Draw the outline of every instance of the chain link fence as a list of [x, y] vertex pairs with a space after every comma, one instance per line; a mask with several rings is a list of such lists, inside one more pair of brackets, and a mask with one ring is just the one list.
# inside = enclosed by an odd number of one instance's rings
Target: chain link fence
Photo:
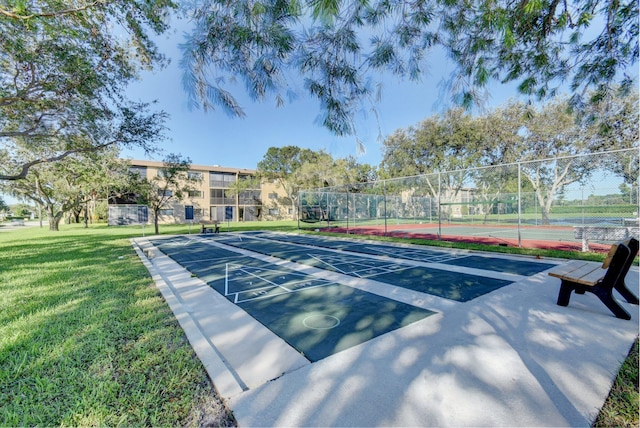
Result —
[[445, 240], [460, 240], [498, 243], [528, 247], [545, 247], [544, 243], [555, 242], [551, 247], [579, 247], [585, 250], [592, 244], [602, 244], [632, 236], [638, 237], [639, 207], [639, 149], [626, 149], [569, 157], [562, 157], [384, 180], [301, 191], [299, 197], [299, 228], [327, 228], [354, 233], [367, 233], [387, 235], [415, 236]]

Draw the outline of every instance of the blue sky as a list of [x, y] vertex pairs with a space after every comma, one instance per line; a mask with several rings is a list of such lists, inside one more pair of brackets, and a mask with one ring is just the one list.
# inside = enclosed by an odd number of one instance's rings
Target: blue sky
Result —
[[[301, 89], [298, 99], [279, 108], [270, 100], [259, 103], [251, 102], [241, 88], [231, 91], [240, 101], [247, 115], [244, 119], [230, 117], [221, 110], [206, 112], [187, 108], [187, 96], [182, 87], [179, 65], [180, 53], [178, 46], [184, 39], [178, 28], [157, 40], [162, 52], [171, 58], [171, 64], [165, 69], [151, 73], [143, 73], [141, 81], [131, 86], [128, 94], [132, 99], [145, 101], [158, 100], [157, 107], [169, 113], [167, 140], [159, 145], [167, 153], [179, 153], [190, 158], [193, 163], [200, 164], [255, 169], [269, 147], [291, 145], [317, 150], [324, 149], [335, 157], [357, 156], [360, 162], [378, 165], [382, 157], [380, 131], [383, 138], [399, 128], [406, 128], [433, 114], [439, 113], [453, 106], [448, 97], [441, 95], [440, 83], [453, 69], [443, 54], [436, 53], [429, 59], [422, 82], [398, 82], [397, 78], [383, 77], [384, 88], [381, 102], [376, 105], [378, 117], [370, 111], [357, 116], [358, 137], [365, 145], [366, 153], [358, 157], [355, 137], [337, 137], [315, 122], [320, 111], [317, 102], [307, 97]], [[487, 101], [488, 108], [504, 104], [508, 99], [517, 97], [515, 86], [494, 84], [490, 89], [491, 96]], [[142, 151], [125, 150], [122, 156], [137, 159], [149, 159]], [[162, 160], [162, 155], [155, 155], [152, 160]]]
[[[158, 145], [163, 153], [148, 156], [141, 150], [124, 149], [121, 154], [124, 158], [162, 161], [163, 154], [178, 153], [189, 158], [195, 164], [255, 169], [269, 147], [293, 145], [314, 150], [324, 149], [334, 157], [357, 156], [359, 162], [377, 166], [382, 158], [380, 135], [384, 138], [399, 128], [406, 128], [431, 115], [443, 112], [453, 105], [447, 97], [441, 95], [441, 81], [453, 71], [444, 54], [436, 53], [428, 58], [422, 82], [401, 82], [395, 77], [387, 76], [382, 78], [383, 86], [382, 99], [376, 106], [377, 116], [368, 110], [357, 117], [358, 138], [363, 142], [367, 153], [358, 155], [355, 137], [337, 137], [315, 122], [320, 110], [316, 101], [307, 97], [300, 87], [298, 99], [279, 108], [270, 100], [259, 103], [252, 102], [240, 87], [233, 92], [245, 110], [246, 118], [231, 118], [221, 110], [212, 111], [190, 110], [187, 106], [187, 96], [182, 87], [182, 72], [179, 68], [180, 52], [178, 45], [184, 41], [183, 31], [189, 24], [186, 20], [174, 20], [172, 29], [155, 39], [160, 51], [172, 60], [166, 68], [152, 72], [142, 72], [140, 81], [131, 85], [126, 93], [131, 100], [148, 102], [157, 101], [155, 107], [168, 113], [166, 140]], [[488, 108], [500, 105], [517, 96], [515, 85], [495, 85], [489, 88]], [[0, 194], [4, 201], [11, 204], [17, 203], [15, 198]]]

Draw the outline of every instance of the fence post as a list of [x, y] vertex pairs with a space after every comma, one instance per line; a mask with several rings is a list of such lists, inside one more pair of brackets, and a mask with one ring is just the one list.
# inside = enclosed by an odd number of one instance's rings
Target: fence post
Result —
[[517, 163], [518, 169], [518, 220], [517, 224], [518, 230], [518, 247], [522, 249], [521, 236], [521, 229], [522, 207], [521, 201], [522, 197], [522, 193], [521, 170], [521, 163], [519, 162]]
[[[302, 195], [304, 195], [304, 192], [299, 192], [298, 194], [297, 209], [298, 207], [297, 216], [297, 227], [299, 231], [300, 229], [300, 221], [301, 205]], [[295, 207], [293, 203], [292, 202], [292, 207], [294, 210], [294, 215], [295, 213]]]
[[437, 205], [438, 213], [438, 240], [442, 240], [441, 227], [441, 174], [442, 173], [438, 172], [438, 201]]
[[387, 210], [386, 191], [386, 180], [383, 180], [383, 193], [384, 213], [384, 235], [387, 236]]
[[346, 206], [347, 210], [346, 215], [346, 222], [347, 234], [349, 234], [349, 210], [350, 212], [349, 205], [349, 196], [348, 192], [345, 192], [346, 200]]
[[[637, 189], [636, 190], [636, 204], [637, 210], [634, 217], [635, 217], [640, 220], [640, 183], [636, 180]], [[637, 151], [636, 155], [640, 158], [640, 145], [637, 149]], [[637, 178], [640, 174], [640, 171], [636, 169], [635, 173]], [[631, 199], [634, 192], [633, 193], [633, 188], [630, 191], [630, 197]], [[640, 226], [640, 222], [639, 220], [638, 226]], [[631, 183], [631, 187], [634, 187], [632, 185]]]

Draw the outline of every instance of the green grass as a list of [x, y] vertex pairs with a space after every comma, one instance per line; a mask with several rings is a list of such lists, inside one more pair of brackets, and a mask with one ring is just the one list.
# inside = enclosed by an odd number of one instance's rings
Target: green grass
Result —
[[100, 226], [88, 228], [63, 226], [59, 233], [32, 227], [0, 234], [0, 426], [67, 425], [75, 426], [150, 425], [156, 426], [199, 425], [204, 419], [215, 420], [214, 424], [233, 424], [233, 418], [223, 406], [177, 322], [130, 245], [129, 236], [140, 234], [140, 229], [130, 228], [117, 229]]
[[[163, 426], [234, 425], [233, 417], [218, 396], [173, 315], [154, 285], [148, 273], [131, 248], [129, 238], [143, 235], [142, 227], [109, 228], [103, 225], [93, 225], [86, 229], [79, 225], [61, 225], [61, 232], [50, 232], [46, 229], [30, 228], [0, 232], [0, 426], [55, 425], [144, 425]], [[620, 373], [609, 400], [599, 416], [600, 426], [638, 426], [638, 342]], [[551, 257], [603, 259], [603, 255], [540, 250], [423, 240], [350, 235], [353, 239], [370, 239]], [[264, 230], [296, 231], [298, 222], [282, 222], [221, 223], [221, 231]], [[165, 234], [198, 233], [200, 225], [160, 225], [160, 231]], [[145, 227], [144, 234], [152, 234], [153, 227]]]
[[598, 416], [593, 427], [636, 427], [640, 426], [640, 413], [639, 404], [640, 400], [639, 391], [639, 346], [637, 338], [632, 347], [626, 360], [620, 370], [609, 395]]

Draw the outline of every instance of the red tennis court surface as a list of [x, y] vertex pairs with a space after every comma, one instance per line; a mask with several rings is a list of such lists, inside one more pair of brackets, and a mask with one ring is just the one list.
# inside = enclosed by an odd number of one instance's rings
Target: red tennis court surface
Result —
[[[442, 236], [438, 237], [438, 224], [400, 224], [386, 226], [386, 234], [384, 225], [349, 227], [325, 227], [318, 230], [326, 232], [397, 237], [472, 243], [518, 247], [518, 238], [507, 236], [489, 236], [491, 231], [499, 230], [510, 231], [517, 235], [517, 230], [512, 226], [493, 225], [489, 228], [481, 225], [440, 225]], [[521, 238], [521, 248], [532, 248], [571, 251], [582, 251], [582, 241], [578, 239], [570, 240], [573, 233], [573, 227], [555, 226], [544, 227], [534, 226], [521, 226], [522, 235], [540, 235], [540, 238]], [[610, 248], [611, 244], [589, 242], [589, 251], [600, 252], [607, 252]], [[549, 234], [558, 234], [558, 240], [548, 238]]]

